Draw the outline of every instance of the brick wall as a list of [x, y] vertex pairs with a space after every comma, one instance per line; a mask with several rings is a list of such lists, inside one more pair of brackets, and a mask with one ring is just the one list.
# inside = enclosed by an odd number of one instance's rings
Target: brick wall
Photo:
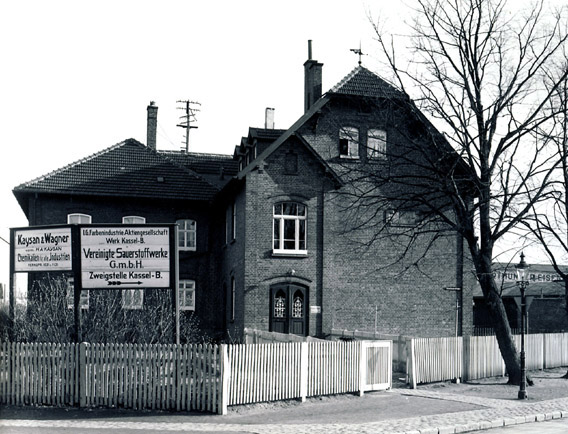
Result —
[[[194, 219], [197, 223], [197, 251], [179, 251], [179, 278], [196, 280], [196, 306], [195, 313], [198, 318], [197, 321], [206, 335], [213, 338], [220, 338], [223, 333], [223, 317], [216, 312], [224, 302], [224, 295], [219, 287], [212, 284], [209, 266], [211, 253], [210, 246], [210, 233], [211, 211], [209, 205], [205, 203], [119, 198], [75, 197], [71, 198], [51, 195], [41, 195], [35, 201], [30, 219], [30, 225], [67, 224], [67, 214], [74, 213], [84, 213], [92, 216], [92, 224], [121, 224], [123, 216], [135, 215], [145, 217], [147, 224], [175, 223], [177, 219]], [[187, 317], [192, 315], [191, 311], [182, 311], [180, 315]], [[134, 310], [128, 315], [138, 315]], [[182, 324], [188, 320], [182, 318]]]

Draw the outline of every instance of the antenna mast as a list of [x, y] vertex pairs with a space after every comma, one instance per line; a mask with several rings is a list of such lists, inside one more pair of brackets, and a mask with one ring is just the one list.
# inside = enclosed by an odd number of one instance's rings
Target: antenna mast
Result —
[[190, 129], [199, 127], [191, 125], [192, 122], [196, 122], [196, 112], [201, 111], [194, 106], [198, 106], [202, 105], [198, 102], [186, 100], [178, 100], [177, 103], [182, 105], [182, 107], [177, 107], [177, 109], [184, 111], [184, 115], [180, 116], [180, 123], [176, 126], [186, 129], [185, 138], [185, 151], [187, 154], [189, 147], [189, 135]]

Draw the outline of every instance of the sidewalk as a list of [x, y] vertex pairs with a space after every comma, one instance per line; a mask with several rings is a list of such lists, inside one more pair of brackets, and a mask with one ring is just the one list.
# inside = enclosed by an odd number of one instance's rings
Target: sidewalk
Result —
[[95, 428], [115, 429], [121, 432], [144, 429], [156, 432], [189, 431], [194, 432], [219, 432], [303, 434], [330, 433], [441, 433], [468, 432], [517, 424], [534, 423], [568, 416], [568, 380], [560, 379], [566, 369], [533, 372], [535, 386], [528, 388], [529, 399], [522, 401], [516, 399], [518, 388], [505, 385], [506, 379], [489, 379], [467, 384], [440, 383], [421, 386], [415, 390], [403, 387], [399, 384], [390, 391], [369, 393], [362, 397], [347, 395], [309, 399], [306, 403], [290, 402], [231, 407], [228, 416], [199, 414], [93, 409], [20, 408], [10, 407], [0, 409], [0, 433], [3, 427], [58, 427], [76, 430]]

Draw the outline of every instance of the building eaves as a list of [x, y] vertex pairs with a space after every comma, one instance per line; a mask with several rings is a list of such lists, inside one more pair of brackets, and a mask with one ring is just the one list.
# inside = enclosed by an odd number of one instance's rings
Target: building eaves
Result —
[[31, 193], [39, 193], [73, 195], [133, 197], [145, 198], [211, 201], [219, 189], [193, 171], [182, 166], [133, 139], [128, 139], [106, 149], [28, 182], [15, 187], [13, 191], [16, 197]]

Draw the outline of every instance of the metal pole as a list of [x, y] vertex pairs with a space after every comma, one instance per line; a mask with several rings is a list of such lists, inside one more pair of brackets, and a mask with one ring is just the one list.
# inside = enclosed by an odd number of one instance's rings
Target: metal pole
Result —
[[521, 300], [521, 352], [520, 356], [521, 370], [521, 376], [520, 389], [518, 393], [518, 399], [527, 399], [526, 384], [525, 342], [525, 333], [526, 311], [526, 298], [525, 294], [526, 282], [520, 282]]

